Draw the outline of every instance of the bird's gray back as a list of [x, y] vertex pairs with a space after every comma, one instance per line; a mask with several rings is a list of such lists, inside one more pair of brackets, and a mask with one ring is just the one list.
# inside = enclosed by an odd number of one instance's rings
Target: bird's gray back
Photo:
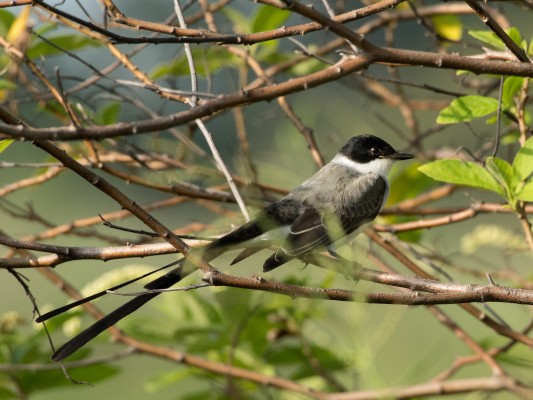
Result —
[[335, 164], [329, 164], [317, 172], [314, 177], [304, 182], [290, 193], [286, 198], [292, 200], [296, 203], [304, 205], [301, 213], [308, 207], [312, 207], [323, 213], [336, 211], [345, 215], [366, 216], [368, 220], [374, 219], [388, 196], [388, 181], [377, 174], [371, 173], [362, 174], [343, 165]]

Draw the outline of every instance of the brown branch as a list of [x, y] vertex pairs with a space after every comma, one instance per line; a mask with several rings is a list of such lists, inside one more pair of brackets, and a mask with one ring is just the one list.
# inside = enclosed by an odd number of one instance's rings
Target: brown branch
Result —
[[[70, 369], [73, 368], [80, 368], [117, 361], [125, 358], [137, 353], [135, 348], [130, 347], [123, 351], [101, 357], [72, 361], [63, 363], [63, 366]], [[0, 364], [0, 371], [4, 372], [29, 371], [34, 372], [43, 371], [58, 370], [62, 368], [61, 364], [53, 363], [22, 363], [20, 364]]]
[[234, 203], [235, 201], [234, 197], [227, 192], [220, 190], [220, 187], [216, 188], [205, 188], [186, 182], [169, 184], [169, 185], [159, 183], [131, 174], [112, 168], [107, 165], [102, 165], [101, 169], [109, 174], [122, 179], [125, 181], [164, 192], [171, 193], [190, 198], [197, 199], [206, 199], [224, 202]]
[[[129, 212], [124, 210], [120, 210], [89, 217], [76, 219], [66, 223], [53, 226], [51, 228], [33, 235], [26, 235], [21, 239], [25, 241], [34, 241], [54, 238], [60, 235], [68, 234], [77, 229], [89, 227], [102, 224], [102, 220], [109, 221], [114, 221], [124, 219], [132, 216]], [[146, 211], [157, 210], [167, 207], [174, 206], [188, 201], [188, 199], [177, 197], [170, 197], [172, 198], [156, 201], [151, 203], [145, 204], [142, 206]], [[202, 228], [198, 226], [192, 230], [199, 230]]]
[[[494, 354], [484, 350], [471, 336], [466, 330], [462, 328], [450, 317], [438, 307], [434, 306], [428, 306], [427, 309], [437, 320], [449, 329], [461, 340], [468, 346], [471, 348], [476, 355], [476, 361], [483, 360], [492, 369], [494, 374], [498, 374], [500, 376], [505, 376], [505, 372], [503, 370], [494, 359]], [[394, 271], [391, 267], [375, 255], [373, 255], [374, 261], [386, 271]], [[444, 378], [439, 380], [443, 382]]]
[[[480, 311], [470, 304], [460, 304], [459, 306], [471, 315], [501, 335], [516, 340], [529, 346], [533, 346], [533, 339], [519, 332], [515, 331], [507, 326], [501, 324], [489, 316], [485, 313]], [[426, 272], [408, 258], [387, 240], [382, 237], [376, 232], [368, 228], [365, 232], [372, 240], [387, 251], [400, 262], [419, 276], [428, 279], [434, 279], [431, 275]]]
[[[375, 53], [345, 60], [333, 66], [318, 72], [267, 87], [225, 95], [218, 99], [208, 100], [191, 110], [182, 111], [172, 115], [149, 120], [142, 120], [130, 123], [121, 123], [97, 127], [68, 127], [34, 128], [0, 123], [0, 138], [35, 139], [68, 140], [93, 139], [97, 140], [126, 135], [133, 135], [166, 129], [208, 116], [221, 110], [249, 103], [271, 100], [280, 96], [305, 90], [335, 80], [359, 70], [376, 61], [390, 62], [409, 65], [416, 64], [440, 68], [463, 69], [479, 73], [494, 73], [507, 75], [526, 76], [533, 77], [533, 65], [524, 63], [509, 63], [505, 62], [477, 60], [455, 55], [437, 54], [407, 50], [383, 49]], [[3, 41], [0, 37], [0, 46]]]
[[[116, 190], [95, 174], [90, 174], [81, 167], [100, 168], [122, 179], [160, 190], [173, 190], [167, 185], [156, 185], [144, 178], [144, 168], [171, 175], [173, 168], [180, 168], [180, 174], [204, 156], [202, 152], [179, 151], [177, 155], [165, 150], [169, 155], [155, 153], [159, 150], [144, 152], [123, 140], [89, 144], [89, 150], [76, 146], [63, 146], [64, 153], [42, 138], [77, 140], [87, 137], [98, 139], [155, 132], [162, 129], [174, 129], [171, 133], [192, 144], [196, 133], [190, 124], [188, 133], [182, 134], [174, 127], [197, 119], [221, 115], [231, 107], [241, 107], [256, 102], [275, 99], [311, 147], [312, 156], [319, 165], [322, 161], [311, 131], [292, 109], [284, 96], [326, 83], [332, 82], [369, 67], [383, 69], [377, 63], [395, 66], [413, 66], [419, 64], [439, 68], [462, 68], [480, 73], [484, 71], [499, 73], [504, 70], [514, 75], [518, 70], [527, 76], [533, 76], [531, 67], [515, 62], [492, 62], [491, 58], [510, 59], [498, 54], [463, 56], [378, 47], [368, 41], [369, 33], [385, 27], [391, 35], [388, 45], [393, 46], [393, 27], [398, 21], [414, 18], [411, 10], [397, 10], [382, 13], [374, 19], [362, 20], [372, 10], [400, 3], [400, 1], [380, 1], [334, 18], [322, 15], [313, 9], [294, 2], [286, 2], [305, 15], [314, 22], [246, 35], [218, 33], [212, 8], [224, 5], [225, 0], [210, 4], [205, 0], [200, 1], [201, 13], [195, 13], [196, 18], [205, 18], [200, 27], [207, 26], [210, 30], [200, 29], [183, 30], [175, 27], [171, 16], [161, 24], [129, 18], [121, 13], [112, 0], [104, 0], [107, 13], [112, 15], [111, 28], [107, 24], [101, 26], [83, 21], [79, 26], [75, 16], [61, 12], [62, 6], [46, 8], [44, 18], [53, 16], [57, 9], [60, 22], [76, 32], [98, 39], [119, 61], [114, 65], [124, 66], [137, 82], [119, 81], [112, 78], [110, 68], [93, 79], [109, 78], [110, 85], [98, 84], [102, 91], [134, 108], [151, 120], [121, 123], [105, 126], [95, 126], [92, 120], [92, 104], [87, 103], [87, 108], [72, 110], [83, 115], [82, 124], [76, 123], [75, 127], [43, 128], [15, 127], [20, 122], [10, 118], [4, 118], [5, 124], [0, 124], [0, 138], [7, 138], [11, 129], [14, 137], [37, 139], [37, 145], [54, 155], [88, 181], [123, 205], [125, 210], [117, 214], [120, 218], [135, 214], [160, 235], [168, 235], [166, 228], [150, 219], [149, 215], [138, 210], [132, 200], [118, 195]], [[293, 297], [305, 297], [319, 300], [350, 301], [364, 301], [383, 304], [427, 305], [437, 318], [475, 353], [469, 357], [464, 357], [463, 363], [484, 361], [496, 376], [481, 379], [432, 382], [426, 384], [386, 389], [339, 393], [315, 392], [307, 387], [280, 377], [269, 378], [263, 374], [230, 367], [197, 357], [140, 342], [125, 335], [114, 327], [111, 332], [115, 339], [139, 349], [143, 352], [225, 376], [230, 380], [237, 378], [298, 393], [314, 398], [380, 398], [384, 397], [405, 398], [417, 396], [436, 396], [446, 393], [458, 394], [478, 390], [496, 391], [507, 390], [525, 398], [531, 397], [531, 390], [509, 377], [495, 357], [508, 350], [483, 349], [469, 334], [471, 332], [431, 304], [449, 304], [459, 302], [509, 301], [521, 304], [531, 304], [532, 292], [493, 284], [481, 286], [436, 281], [413, 261], [418, 256], [407, 253], [388, 235], [372, 239], [388, 253], [384, 256], [397, 260], [420, 276], [406, 276], [365, 269], [356, 270], [350, 265], [346, 274], [354, 274], [362, 280], [376, 283], [364, 286], [388, 285], [400, 288], [400, 293], [392, 293], [388, 286], [380, 293], [373, 289], [355, 290], [293, 286], [253, 277], [236, 277], [213, 270], [207, 265], [201, 265], [205, 278], [213, 283], [253, 290], [263, 290]], [[177, 109], [171, 104], [157, 114], [151, 110], [154, 105], [144, 99], [129, 99], [128, 95], [134, 91], [131, 87], [139, 87], [165, 97], [164, 92], [173, 94], [176, 102], [188, 93], [165, 88], [158, 82], [150, 81], [148, 75], [135, 65], [131, 53], [124, 58], [115, 46], [124, 39], [123, 43], [173, 43], [170, 41], [212, 42], [218, 39], [235, 44], [226, 47], [228, 52], [242, 58], [239, 86], [246, 89], [217, 97], [205, 96], [197, 110], [187, 110], [179, 103]], [[172, 243], [154, 245], [81, 248], [34, 243], [46, 238], [75, 233], [86, 224], [96, 223], [95, 217], [73, 220], [73, 227], [63, 224], [55, 227], [30, 210], [25, 215], [19, 211], [16, 216], [30, 219], [49, 227], [46, 231], [14, 241], [10, 240], [7, 244], [22, 250], [9, 250], [8, 255], [20, 258], [0, 259], [1, 267], [56, 265], [61, 262], [93, 256], [100, 260], [161, 254], [174, 253], [179, 245], [186, 252], [188, 248], [169, 236], [165, 239]], [[383, 212], [387, 214], [432, 216], [425, 220], [387, 226], [375, 226], [376, 230], [395, 232], [443, 226], [471, 218], [480, 213], [509, 213], [498, 204], [474, 204], [468, 208], [433, 206], [431, 202], [444, 199], [453, 193], [455, 186], [442, 186], [413, 199], [407, 200]], [[318, 48], [301, 46], [306, 52], [304, 56], [282, 54], [286, 61], [261, 58], [260, 53], [242, 46], [244, 40], [255, 40], [255, 43], [312, 32], [320, 29], [332, 32], [336, 37]], [[414, 131], [418, 131], [416, 110], [443, 106], [434, 101], [412, 100], [410, 93], [403, 94], [402, 82], [397, 79], [386, 83], [397, 86], [398, 93], [387, 92], [385, 86], [377, 88], [382, 102], [401, 109]], [[288, 80], [292, 71], [279, 75], [289, 68], [312, 57], [329, 62], [337, 59], [333, 50], [344, 44], [346, 39], [358, 44], [363, 51], [355, 57], [343, 59], [337, 64], [318, 72]], [[532, 344], [527, 327], [516, 333], [502, 321], [489, 317], [471, 304], [460, 304], [463, 309], [501, 335], [511, 338], [510, 343]], [[45, 87], [28, 86], [33, 100], [44, 101], [52, 98], [69, 107], [66, 96], [70, 93], [67, 87], [51, 94], [48, 79], [37, 70], [35, 74]], [[454, 9], [459, 13], [473, 13], [467, 4], [446, 4], [417, 8], [417, 16], [432, 16], [440, 11], [447, 13]], [[118, 22], [120, 31], [130, 27], [153, 32], [151, 39], [143, 42], [144, 37], [128, 38], [112, 33]], [[522, 141], [529, 135], [525, 114], [527, 88], [523, 88], [521, 102], [516, 108], [523, 113], [517, 117]], [[243, 152], [250, 156], [255, 154], [248, 149], [245, 114], [239, 113], [236, 117], [240, 142], [244, 147]], [[71, 296], [77, 296], [74, 290], [62, 279], [45, 267], [38, 269], [60, 288], [66, 287]], [[405, 143], [422, 151], [424, 140], [437, 131], [431, 128], [410, 141], [402, 133]], [[116, 161], [112, 160], [113, 155], [106, 148], [117, 148], [125, 145], [132, 149], [131, 156], [116, 155]], [[80, 150], [91, 157], [73, 164], [66, 153]], [[5, 46], [6, 51], [19, 66], [26, 62], [22, 53]], [[59, 252], [59, 254], [32, 257], [24, 249]], [[526, 234], [532, 234], [526, 218], [533, 205], [524, 208], [522, 224]], [[186, 194], [202, 206], [207, 202], [199, 199], [198, 187]], [[307, 356], [318, 375], [327, 376], [315, 362], [311, 353], [307, 352]], [[14, 183], [15, 191], [39, 182], [34, 180]], [[353, 32], [343, 23], [359, 19], [358, 28]], [[498, 271], [497, 280], [509, 278], [505, 265]], [[87, 88], [92, 79], [87, 79], [74, 87], [77, 91]], [[171, 35], [189, 35], [190, 37], [157, 37], [159, 31], [166, 31]], [[437, 260], [446, 263], [441, 254], [431, 254], [425, 261]], [[268, 188], [257, 183], [258, 188], [265, 189], [259, 201], [269, 198]], [[15, 110], [20, 97], [14, 96], [7, 101]], [[285, 3], [275, 0], [264, 0], [265, 3], [286, 7]], [[61, 110], [59, 124], [70, 123]], [[512, 274], [512, 279], [523, 287], [528, 285]], [[429, 149], [421, 157], [432, 157], [435, 153]], [[219, 204], [210, 202], [218, 212], [224, 212]], [[165, 118], [159, 115], [170, 111], [176, 113]], [[56, 164], [47, 166], [62, 171], [66, 170]], [[453, 48], [464, 45], [468, 48], [468, 43], [461, 41]], [[238, 180], [243, 184], [249, 184], [247, 177]], [[456, 369], [447, 371], [450, 375], [441, 374], [441, 378], [450, 376]], [[209, 177], [217, 176], [211, 167]], [[91, 310], [92, 315], [102, 315], [97, 311]], [[464, 265], [465, 270], [471, 269], [472, 265]], [[354, 289], [349, 281], [345, 287]], [[43, 17], [42, 8], [36, 15]], [[441, 47], [438, 51], [452, 51]], [[18, 88], [26, 88], [22, 81]], [[9, 5], [21, 4], [24, 2], [13, 2]], [[132, 35], [143, 35], [138, 33], [131, 30]], [[499, 26], [504, 27], [501, 21], [497, 20]], [[254, 80], [248, 83], [248, 75]], [[135, 50], [144, 49], [144, 44]], [[345, 390], [341, 385], [336, 390]], [[33, 72], [31, 63], [27, 67]], [[75, 92], [80, 98], [83, 93]], [[23, 75], [27, 69], [20, 69]], [[447, 96], [455, 94], [442, 92]], [[209, 76], [205, 81], [210, 85]], [[23, 167], [21, 162], [15, 167]], [[215, 201], [225, 201], [222, 197]], [[125, 88], [128, 94], [121, 93]], [[110, 162], [121, 163], [116, 166]], [[140, 208], [149, 211], [145, 206]]]
[[[322, 71], [267, 87], [225, 95], [218, 99], [205, 101], [200, 105], [190, 110], [182, 111], [172, 115], [148, 120], [142, 120], [130, 123], [120, 123], [111, 125], [95, 127], [83, 127], [79, 128], [71, 127], [37, 128], [25, 127], [21, 125], [13, 126], [0, 122], [1, 137], [11, 136], [15, 138], [60, 140], [101, 139], [127, 135], [132, 135], [166, 129], [202, 118], [231, 107], [259, 101], [270, 100], [286, 94], [304, 90], [335, 80], [365, 67], [373, 60], [368, 57], [362, 56], [355, 59], [347, 60]], [[2, 45], [2, 38], [0, 38], [0, 45]]]
[[262, 386], [275, 387], [293, 392], [302, 394], [317, 399], [322, 399], [324, 394], [311, 389], [290, 380], [275, 376], [268, 376], [261, 373], [227, 365], [223, 363], [204, 359], [197, 356], [188, 354], [164, 347], [156, 346], [143, 342], [137, 340], [125, 335], [115, 336], [119, 341], [135, 348], [139, 351], [154, 356], [197, 368], [224, 376], [229, 376], [254, 382]]
[[[425, 215], [448, 214], [454, 214], [464, 212], [472, 207], [474, 207], [478, 213], [510, 214], [515, 214], [515, 211], [503, 204], [491, 203], [474, 203], [468, 207], [429, 207], [419, 208], [415, 206], [412, 208], [404, 206], [404, 202], [385, 208], [379, 215]], [[524, 205], [524, 212], [527, 214], [533, 214], [533, 205]]]
[[405, 399], [410, 399], [418, 397], [435, 395], [438, 396], [453, 394], [471, 393], [476, 391], [485, 392], [495, 392], [507, 389], [512, 389], [529, 396], [533, 396], [533, 392], [530, 388], [526, 387], [510, 378], [496, 377], [463, 379], [442, 382], [432, 381], [416, 385], [404, 387], [393, 387], [377, 390], [363, 390], [354, 392], [336, 393], [325, 396], [324, 399], [339, 400], [379, 400], [384, 398]]
[[486, 25], [502, 40], [505, 45], [515, 56], [520, 62], [531, 63], [531, 62], [525, 51], [516, 44], [502, 28], [483, 7], [478, 1], [470, 0], [465, 0], [465, 3], [469, 5]]
[[49, 181], [55, 177], [60, 173], [64, 171], [61, 167], [53, 166], [48, 168], [46, 172], [40, 174], [34, 177], [19, 180], [13, 183], [5, 185], [0, 188], [0, 197], [4, 197], [9, 194], [22, 189], [37, 185], [42, 184]]
[[[379, 293], [347, 290], [343, 289], [327, 289], [298, 286], [272, 281], [259, 277], [239, 277], [225, 274], [217, 270], [213, 270], [202, 277], [204, 281], [215, 286], [224, 286], [263, 291], [287, 295], [291, 297], [357, 302], [376, 304], [424, 305], [447, 304], [461, 304], [475, 302], [510, 302], [522, 304], [533, 304], [533, 291], [518, 289], [511, 289], [493, 285], [483, 286], [469, 285], [472, 290], [466, 290], [460, 293], [436, 293], [427, 295], [418, 293]], [[533, 339], [528, 339], [525, 343], [533, 343]]]
[[445, 313], [439, 308], [431, 305], [428, 309], [430, 313], [434, 315], [436, 319], [447, 327], [462, 341], [473, 350], [475, 354], [491, 368], [493, 376], [504, 376], [506, 375], [503, 369], [487, 351], [479, 344], [478, 344], [466, 330], [462, 328]]
[[7, 238], [0, 235], [0, 244], [16, 249], [20, 249], [51, 253], [54, 255], [35, 257], [13, 258], [0, 258], [0, 268], [5, 268], [9, 269], [18, 268], [54, 267], [62, 263], [75, 260], [97, 260], [106, 261], [127, 258], [133, 258], [144, 257], [168, 254], [176, 254], [176, 249], [167, 243], [109, 247], [78, 247], [56, 246], [38, 243], [28, 242]]
[[471, 207], [453, 214], [429, 220], [421, 220], [391, 225], [374, 225], [374, 229], [378, 232], [390, 232], [395, 233], [415, 230], [424, 229], [430, 229], [435, 227], [448, 225], [464, 221], [475, 217], [479, 211], [476, 204], [472, 204]]
[[525, 238], [526, 236], [526, 241], [528, 245], [531, 252], [533, 253], [533, 236], [532, 225], [530, 221], [528, 219], [526, 213], [524, 209], [524, 203], [520, 204], [517, 210], [518, 217], [524, 233]]
[[[71, 157], [63, 150], [46, 140], [35, 140], [33, 144], [54, 157], [64, 165], [99, 190], [107, 195], [135, 216], [153, 230], [158, 236], [166, 241], [182, 254], [186, 256], [190, 253], [190, 247], [169, 229], [147, 212], [134, 201], [128, 197], [106, 180], [88, 169]], [[191, 255], [192, 262], [196, 265], [205, 273], [214, 270], [209, 264], [196, 255]], [[0, 108], [0, 119], [9, 123], [24, 126], [22, 122], [2, 108]]]
[[[291, 26], [287, 26], [269, 31], [246, 34], [240, 34], [236, 35], [228, 34], [223, 34], [211, 31], [194, 29], [180, 30], [175, 27], [141, 20], [133, 18], [127, 17], [120, 13], [115, 16], [114, 22], [132, 27], [137, 30], [142, 28], [149, 31], [170, 34], [178, 37], [172, 41], [165, 42], [193, 42], [197, 43], [214, 42], [227, 44], [250, 45], [266, 41], [293, 36], [299, 36], [319, 30], [325, 29], [321, 24], [314, 22]], [[345, 23], [360, 19], [382, 12], [388, 9], [393, 8], [406, 0], [384, 0], [334, 17], [334, 20], [340, 23]], [[117, 41], [128, 42], [133, 41], [129, 38], [115, 36], [114, 34], [113, 39]], [[280, 6], [281, 2], [265, 1], [263, 3]]]
[[[292, 381], [279, 377], [267, 376], [263, 374], [241, 368], [228, 366], [226, 364], [204, 359], [199, 357], [167, 348], [153, 345], [148, 343], [137, 340], [125, 334], [117, 326], [113, 326], [108, 329], [116, 340], [134, 348], [136, 353], [145, 353], [153, 356], [198, 368], [215, 373], [223, 375], [230, 375], [236, 378], [244, 379], [264, 385], [275, 387], [308, 395], [312, 397], [321, 398], [320, 393]], [[40, 271], [72, 298], [77, 299], [81, 298], [78, 292], [60, 277], [51, 269], [41, 269]], [[91, 303], [85, 303], [84, 306], [92, 316], [98, 319], [103, 317], [103, 313]]]

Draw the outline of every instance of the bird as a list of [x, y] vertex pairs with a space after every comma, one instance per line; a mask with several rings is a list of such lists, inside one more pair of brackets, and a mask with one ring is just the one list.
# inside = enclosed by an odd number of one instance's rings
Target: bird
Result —
[[[374, 135], [366, 134], [351, 137], [332, 159], [312, 176], [279, 200], [265, 207], [253, 219], [227, 234], [215, 240], [200, 250], [202, 259], [208, 263], [229, 250], [242, 249], [232, 262], [232, 265], [266, 248], [273, 248], [273, 253], [264, 261], [262, 271], [269, 272], [296, 258], [302, 258], [311, 253], [326, 250], [335, 258], [341, 259], [334, 246], [355, 235], [367, 224], [375, 219], [387, 201], [390, 190], [388, 175], [394, 162], [414, 158], [412, 154], [397, 151], [384, 140]], [[136, 310], [161, 293], [156, 290], [169, 288], [195, 270], [181, 259], [171, 264], [180, 264], [176, 268], [145, 285], [146, 293], [139, 295], [113, 311], [74, 337], [54, 352], [52, 361], [62, 361], [102, 332]], [[41, 316], [36, 321], [42, 322], [70, 308], [71, 304]], [[77, 305], [104, 294], [100, 293], [75, 303]], [[132, 282], [125, 282], [121, 287]]]

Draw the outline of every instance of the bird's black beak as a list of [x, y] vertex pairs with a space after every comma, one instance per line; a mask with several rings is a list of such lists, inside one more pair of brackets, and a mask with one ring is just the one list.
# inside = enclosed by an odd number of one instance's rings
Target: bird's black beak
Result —
[[391, 159], [394, 160], [406, 160], [414, 158], [414, 155], [407, 153], [400, 152], [396, 152], [392, 154], [384, 157], [385, 158]]

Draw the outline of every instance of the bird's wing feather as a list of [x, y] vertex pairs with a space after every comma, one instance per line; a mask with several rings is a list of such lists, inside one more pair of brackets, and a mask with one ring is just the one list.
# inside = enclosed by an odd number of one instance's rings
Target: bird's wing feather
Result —
[[387, 190], [386, 180], [375, 174], [366, 174], [348, 182], [340, 191], [340, 195], [344, 197], [343, 202], [346, 206], [342, 210], [334, 211], [333, 207], [326, 202], [315, 202], [317, 206], [308, 205], [304, 212], [293, 222], [282, 249], [288, 256], [295, 257], [304, 253], [330, 244], [343, 236], [354, 231], [362, 225], [374, 219], [381, 209]]
[[[381, 210], [388, 197], [388, 183], [385, 179], [378, 175], [368, 174], [364, 177], [366, 185], [364, 189], [355, 194], [355, 198], [350, 202], [351, 206], [349, 211], [345, 214], [347, 218], [343, 221], [344, 229], [347, 233], [351, 233], [363, 225], [375, 219], [377, 215]], [[357, 186], [353, 187], [355, 193], [357, 190]]]
[[285, 253], [290, 256], [296, 256], [312, 249], [320, 246], [329, 241], [330, 239], [326, 225], [324, 222], [324, 217], [315, 207], [308, 207], [294, 222], [291, 226], [289, 233], [282, 248]]

